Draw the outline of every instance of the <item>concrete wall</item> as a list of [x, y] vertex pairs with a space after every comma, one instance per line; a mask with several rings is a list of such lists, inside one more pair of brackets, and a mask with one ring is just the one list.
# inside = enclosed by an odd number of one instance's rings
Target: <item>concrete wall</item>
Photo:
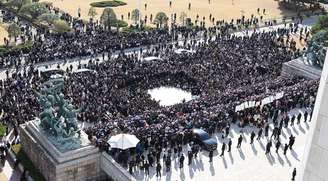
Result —
[[[35, 130], [33, 126], [33, 120], [24, 124], [20, 125], [20, 136], [22, 145], [24, 150], [37, 169], [38, 168], [47, 181], [98, 181], [107, 180], [107, 177], [100, 167], [101, 154], [98, 149], [94, 145], [89, 145], [74, 150], [68, 151], [64, 153], [59, 152], [47, 139], [41, 139], [44, 137], [39, 130]], [[60, 154], [54, 154], [58, 152]]]
[[313, 113], [312, 120], [312, 125], [309, 132], [309, 136], [305, 146], [305, 150], [301, 170], [298, 171], [296, 178], [299, 181], [328, 181], [328, 53], [327, 53], [320, 81], [320, 84]]
[[112, 157], [105, 152], [103, 152], [101, 158], [101, 169], [110, 177], [115, 181], [136, 181], [136, 179], [131, 175], [123, 168], [117, 163], [115, 161]]

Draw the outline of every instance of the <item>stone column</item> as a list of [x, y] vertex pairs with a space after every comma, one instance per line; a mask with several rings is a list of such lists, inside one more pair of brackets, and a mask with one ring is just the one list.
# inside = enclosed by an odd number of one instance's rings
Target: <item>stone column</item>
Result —
[[302, 165], [296, 176], [298, 181], [328, 181], [328, 53], [327, 53], [321, 77], [313, 113], [311, 126], [309, 131], [309, 135], [305, 147], [304, 157], [302, 160]]

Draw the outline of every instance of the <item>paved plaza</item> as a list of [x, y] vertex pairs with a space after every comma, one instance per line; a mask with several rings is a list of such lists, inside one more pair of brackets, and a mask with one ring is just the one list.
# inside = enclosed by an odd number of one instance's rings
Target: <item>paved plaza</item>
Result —
[[[218, 147], [216, 152], [214, 152], [213, 163], [209, 162], [208, 152], [203, 151], [199, 154], [198, 158], [194, 159], [190, 166], [187, 165], [188, 162], [186, 152], [187, 152], [186, 148], [184, 149], [185, 159], [183, 169], [179, 169], [179, 158], [172, 159], [172, 163], [171, 172], [166, 172], [165, 164], [161, 161], [162, 169], [162, 178], [156, 177], [156, 172], [155, 167], [150, 169], [150, 176], [146, 177], [143, 172], [138, 169], [133, 173], [138, 180], [170, 180], [174, 181], [181, 180], [227, 181], [234, 181], [238, 180], [249, 181], [281, 181], [290, 180], [292, 172], [294, 168], [299, 168], [303, 157], [304, 147], [311, 122], [304, 123], [302, 116], [301, 124], [284, 128], [282, 133], [281, 140], [282, 145], [279, 150], [279, 155], [275, 151], [275, 146], [274, 141], [271, 150], [271, 155], [265, 155], [265, 146], [267, 143], [268, 138], [262, 137], [261, 141], [257, 141], [255, 136], [254, 144], [250, 146], [250, 134], [253, 129], [256, 134], [258, 130], [250, 127], [245, 127], [243, 130], [243, 140], [241, 149], [236, 148], [240, 130], [236, 125], [233, 125], [229, 136], [232, 140], [232, 147], [230, 153], [226, 151], [224, 156], [220, 158], [221, 150], [221, 146], [223, 141], [227, 143], [227, 140], [221, 138], [221, 134], [217, 134], [214, 136], [218, 141]], [[283, 144], [288, 143], [288, 139], [291, 134], [297, 137], [292, 150], [288, 150], [286, 156], [283, 153]], [[300, 110], [303, 114], [304, 110], [295, 109], [289, 112], [289, 115], [298, 114]], [[271, 124], [271, 132], [273, 127]]]

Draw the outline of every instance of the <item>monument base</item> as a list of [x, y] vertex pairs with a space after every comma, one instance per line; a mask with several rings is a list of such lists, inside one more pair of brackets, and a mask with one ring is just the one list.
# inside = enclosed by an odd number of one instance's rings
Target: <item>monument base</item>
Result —
[[322, 70], [310, 64], [305, 60], [301, 57], [290, 61], [283, 64], [281, 75], [285, 77], [299, 76], [302, 77], [309, 79], [320, 79]]
[[[80, 148], [63, 152], [59, 151], [47, 138], [41, 131], [36, 122], [37, 121], [30, 121], [20, 126], [20, 137], [22, 146], [24, 150], [37, 169], [38, 168], [46, 180], [53, 181], [75, 181], [98, 180], [106, 180], [107, 178], [106, 174], [102, 171], [100, 162], [101, 154], [97, 148], [89, 143], [82, 146]], [[81, 139], [87, 139], [87, 135], [82, 131], [81, 135]]]

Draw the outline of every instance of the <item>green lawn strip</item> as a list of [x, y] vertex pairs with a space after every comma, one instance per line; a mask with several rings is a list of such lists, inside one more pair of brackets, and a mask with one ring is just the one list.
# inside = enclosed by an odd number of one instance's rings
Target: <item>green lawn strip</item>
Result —
[[111, 1], [106, 1], [94, 2], [90, 4], [93, 7], [103, 8], [106, 7], [116, 7], [126, 5], [127, 3], [117, 0], [113, 0]]

